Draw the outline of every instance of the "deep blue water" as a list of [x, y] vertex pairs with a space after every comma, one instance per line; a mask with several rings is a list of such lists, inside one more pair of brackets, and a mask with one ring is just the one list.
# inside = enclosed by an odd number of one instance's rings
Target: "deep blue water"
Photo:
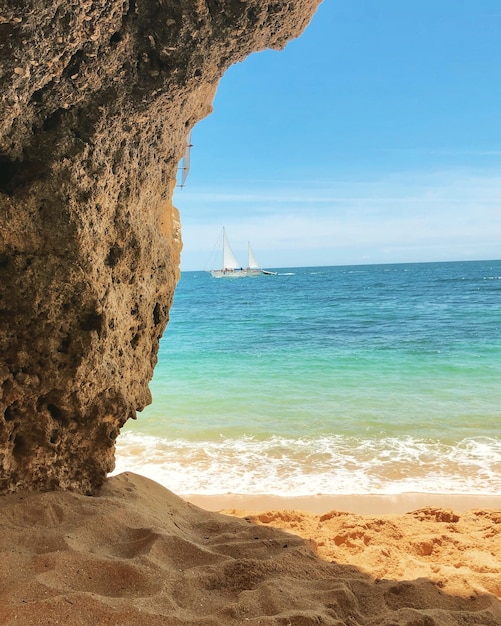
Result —
[[205, 272], [184, 272], [181, 277], [151, 388], [154, 401], [135, 422], [129, 422], [118, 441], [118, 470], [130, 469], [148, 475], [178, 493], [272, 493], [284, 495], [417, 492], [500, 493], [501, 477], [501, 261], [279, 269], [277, 276], [240, 279], [215, 279]]

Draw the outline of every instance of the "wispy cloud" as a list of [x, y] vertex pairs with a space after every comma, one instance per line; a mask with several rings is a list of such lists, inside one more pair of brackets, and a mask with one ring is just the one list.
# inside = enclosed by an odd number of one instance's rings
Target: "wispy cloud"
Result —
[[[187, 269], [203, 268], [221, 226], [225, 225], [231, 234], [234, 248], [243, 250], [249, 238], [252, 242], [260, 259], [269, 266], [352, 263], [369, 261], [378, 262], [501, 257], [501, 176], [452, 171], [414, 176], [397, 175], [380, 180], [366, 181], [324, 181], [306, 190], [293, 181], [280, 187], [224, 192], [209, 190], [205, 193], [186, 194], [181, 207], [185, 247], [182, 265]], [[190, 218], [190, 202], [198, 207], [196, 221]], [[204, 203], [206, 209], [200, 213], [200, 203]]]
[[447, 149], [425, 148], [406, 148], [402, 149], [385, 149], [380, 151], [387, 152], [405, 154], [431, 155], [450, 156], [486, 157], [497, 157], [501, 156], [501, 150], [457, 149]]

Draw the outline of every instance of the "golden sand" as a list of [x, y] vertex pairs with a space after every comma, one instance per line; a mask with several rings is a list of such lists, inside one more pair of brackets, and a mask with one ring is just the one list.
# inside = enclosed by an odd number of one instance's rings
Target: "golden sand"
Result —
[[422, 507], [406, 514], [364, 515], [334, 510], [322, 514], [295, 510], [278, 510], [256, 513], [232, 510], [230, 515], [207, 511], [183, 500], [149, 479], [128, 473], [110, 478], [99, 496], [91, 497], [68, 493], [22, 494], [1, 497], [1, 551], [0, 624], [5, 625], [203, 625], [249, 624], [253, 625], [420, 626], [501, 626], [501, 510], [475, 509], [460, 512], [436, 506]]

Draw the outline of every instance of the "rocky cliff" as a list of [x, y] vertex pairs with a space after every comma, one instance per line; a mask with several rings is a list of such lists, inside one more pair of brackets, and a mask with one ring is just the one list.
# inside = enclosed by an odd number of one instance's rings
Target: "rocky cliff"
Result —
[[58, 0], [0, 0], [0, 493], [26, 489], [64, 489], [91, 493], [114, 467], [114, 443], [121, 426], [151, 401], [148, 388], [177, 280], [181, 242], [179, 218], [171, 200], [176, 170], [189, 130], [208, 113], [219, 79], [230, 64], [243, 60], [250, 52], [268, 47], [279, 48], [304, 29], [320, 0]]

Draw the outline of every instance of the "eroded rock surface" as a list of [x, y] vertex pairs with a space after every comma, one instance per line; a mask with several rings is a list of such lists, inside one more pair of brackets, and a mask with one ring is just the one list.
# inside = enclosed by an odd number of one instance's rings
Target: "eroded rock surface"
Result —
[[209, 112], [219, 78], [230, 64], [242, 60], [252, 51], [270, 47], [279, 48], [304, 29], [320, 0], [22, 0], [0, 0], [0, 493], [24, 489], [67, 489], [90, 493], [114, 467], [114, 443], [121, 426], [151, 401], [148, 388], [177, 280], [181, 243], [179, 219], [171, 200], [176, 170], [189, 129]]

